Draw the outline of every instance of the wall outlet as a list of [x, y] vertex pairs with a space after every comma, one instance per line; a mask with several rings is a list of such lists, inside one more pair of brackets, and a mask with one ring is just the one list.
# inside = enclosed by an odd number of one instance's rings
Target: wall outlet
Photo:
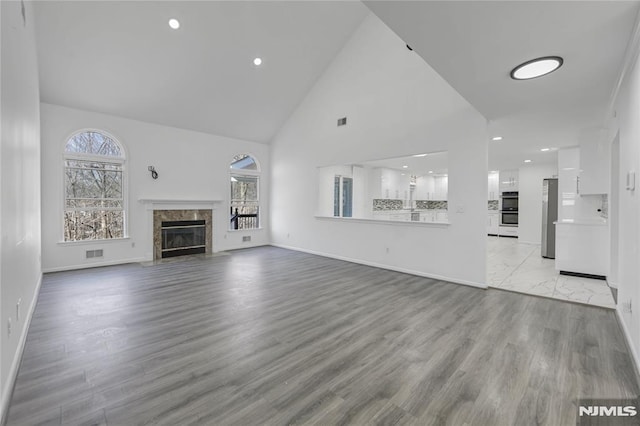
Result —
[[11, 336], [12, 328], [12, 321], [11, 317], [8, 318], [7, 327], [7, 332], [9, 337]]
[[135, 248], [135, 242], [132, 242], [131, 245], [132, 248]]
[[631, 314], [632, 312], [632, 301], [633, 300], [629, 299], [627, 301], [622, 303], [622, 310], [624, 313], [628, 313]]
[[389, 247], [386, 247], [385, 249], [387, 254], [388, 254], [390, 250]]
[[20, 314], [21, 302], [21, 298], [19, 298], [16, 304], [16, 321], [20, 321], [21, 316]]

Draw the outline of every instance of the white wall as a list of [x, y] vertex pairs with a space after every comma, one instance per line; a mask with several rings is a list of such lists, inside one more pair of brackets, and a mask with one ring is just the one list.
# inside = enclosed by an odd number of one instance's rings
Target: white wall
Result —
[[[417, 55], [405, 48], [405, 43], [374, 16], [369, 15], [272, 142], [271, 231], [274, 244], [426, 275], [444, 277], [449, 280], [485, 287], [487, 163], [487, 143], [486, 120], [476, 111]], [[326, 165], [352, 163], [436, 151], [449, 151], [449, 200], [451, 225], [381, 224], [376, 222], [315, 218], [314, 214], [316, 197], [312, 189], [317, 187], [315, 168]], [[337, 128], [336, 119], [348, 116], [348, 125]]]
[[519, 219], [518, 234], [520, 242], [536, 244], [541, 244], [542, 224], [542, 191], [543, 179], [557, 177], [558, 172], [556, 164], [542, 164], [538, 165], [532, 164], [524, 166], [519, 169]]
[[[214, 212], [213, 250], [217, 251], [268, 244], [269, 236], [267, 229], [248, 231], [229, 231], [229, 165], [234, 155], [246, 153], [255, 156], [263, 171], [260, 184], [261, 222], [263, 227], [268, 226], [269, 150], [267, 145], [169, 127], [42, 103], [42, 205], [44, 213], [42, 224], [43, 270], [48, 271], [152, 259], [151, 214], [139, 199], [182, 199], [195, 200], [212, 199], [223, 200]], [[129, 239], [104, 242], [62, 244], [63, 178], [63, 151], [66, 141], [73, 133], [86, 128], [103, 130], [114, 136], [124, 145], [127, 152], [126, 169], [128, 175]], [[85, 250], [104, 249], [104, 259], [85, 259]], [[152, 164], [160, 174], [157, 180], [152, 179], [147, 169]], [[242, 235], [251, 235], [253, 241], [246, 243], [242, 242]]]
[[[628, 71], [616, 101], [617, 123], [615, 119], [611, 120], [611, 134], [619, 129], [619, 175], [618, 182], [611, 183], [618, 186], [619, 241], [618, 246], [618, 311], [628, 338], [631, 342], [634, 357], [637, 365], [640, 351], [640, 267], [638, 247], [640, 243], [640, 206], [639, 202], [640, 186], [636, 180], [636, 191], [625, 190], [625, 178], [627, 171], [640, 171], [640, 109], [640, 66], [636, 58], [633, 68]], [[624, 312], [620, 307], [631, 300], [633, 313]]]
[[[0, 159], [1, 163], [0, 180], [1, 189], [0, 206], [0, 229], [1, 233], [0, 256], [0, 397], [0, 419], [5, 414], [25, 338], [28, 323], [41, 280], [40, 249], [40, 159], [39, 94], [36, 50], [31, 2], [25, 2], [26, 21], [22, 21], [21, 2], [0, 2], [2, 59], [1, 64], [1, 140]], [[12, 334], [7, 333], [7, 323], [10, 318], [12, 322]], [[16, 304], [20, 299], [21, 313], [17, 319]]]

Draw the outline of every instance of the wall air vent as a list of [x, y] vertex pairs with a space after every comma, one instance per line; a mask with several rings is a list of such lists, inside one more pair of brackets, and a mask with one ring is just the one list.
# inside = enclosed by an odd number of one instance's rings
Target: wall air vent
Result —
[[90, 258], [103, 257], [103, 249], [98, 249], [94, 250], [87, 250], [86, 253], [86, 258], [88, 259]]
[[251, 240], [251, 236], [243, 236], [242, 239], [243, 242], [250, 242]]
[[347, 124], [347, 117], [342, 117], [337, 120], [337, 126], [343, 126]]

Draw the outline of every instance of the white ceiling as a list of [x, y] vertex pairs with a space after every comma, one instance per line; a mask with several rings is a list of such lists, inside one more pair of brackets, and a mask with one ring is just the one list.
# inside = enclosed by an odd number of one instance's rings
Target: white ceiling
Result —
[[[233, 2], [189, 1], [44, 1], [36, 4], [37, 28], [42, 101], [151, 122], [261, 142], [269, 142], [368, 13], [363, 3], [351, 1], [239, 1]], [[636, 22], [638, 1], [372, 1], [364, 3], [489, 120], [490, 134], [504, 136], [501, 142], [489, 142], [489, 169], [520, 168], [525, 158], [533, 160], [532, 164], [556, 162], [556, 151], [540, 152], [540, 148], [573, 146], [601, 131], [612, 91], [622, 67], [626, 48]], [[512, 81], [508, 74], [514, 66], [533, 57], [560, 54], [566, 61], [561, 69], [545, 77], [527, 81]], [[178, 31], [171, 30], [166, 22], [173, 16], [183, 24]], [[264, 63], [259, 69], [251, 63], [255, 56], [263, 57]]]
[[[367, 6], [414, 49], [432, 67], [489, 120], [491, 134], [505, 137], [502, 142], [490, 142], [489, 169], [520, 167], [524, 159], [532, 159], [534, 163], [555, 161], [556, 153], [541, 153], [539, 148], [577, 145], [582, 138], [600, 132], [611, 96], [622, 69], [626, 49], [636, 21], [638, 1], [366, 1]], [[548, 76], [528, 81], [514, 81], [509, 76], [512, 67], [538, 56], [561, 55], [565, 61], [563, 67]]]
[[[302, 2], [216, 1], [43, 1], [36, 4], [36, 24], [42, 101], [172, 126], [260, 142], [269, 142], [369, 12], [360, 2], [342, 2], [306, 1]], [[169, 18], [177, 18], [181, 23], [181, 29], [173, 30], [168, 27]], [[262, 67], [255, 67], [252, 62], [255, 56], [264, 60]]]
[[418, 176], [429, 175], [430, 170], [433, 175], [446, 174], [448, 170], [448, 153], [446, 152], [434, 152], [422, 157], [409, 156], [405, 157], [400, 157], [370, 161], [361, 164], [374, 167], [382, 167], [395, 170], [409, 174]]

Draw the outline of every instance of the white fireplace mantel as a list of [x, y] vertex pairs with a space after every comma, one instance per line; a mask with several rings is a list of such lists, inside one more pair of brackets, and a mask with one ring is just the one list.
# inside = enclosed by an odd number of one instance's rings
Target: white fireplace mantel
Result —
[[225, 200], [205, 199], [198, 200], [188, 199], [139, 199], [138, 201], [146, 206], [146, 210], [186, 210], [209, 209], [215, 210], [217, 204], [221, 203]]

